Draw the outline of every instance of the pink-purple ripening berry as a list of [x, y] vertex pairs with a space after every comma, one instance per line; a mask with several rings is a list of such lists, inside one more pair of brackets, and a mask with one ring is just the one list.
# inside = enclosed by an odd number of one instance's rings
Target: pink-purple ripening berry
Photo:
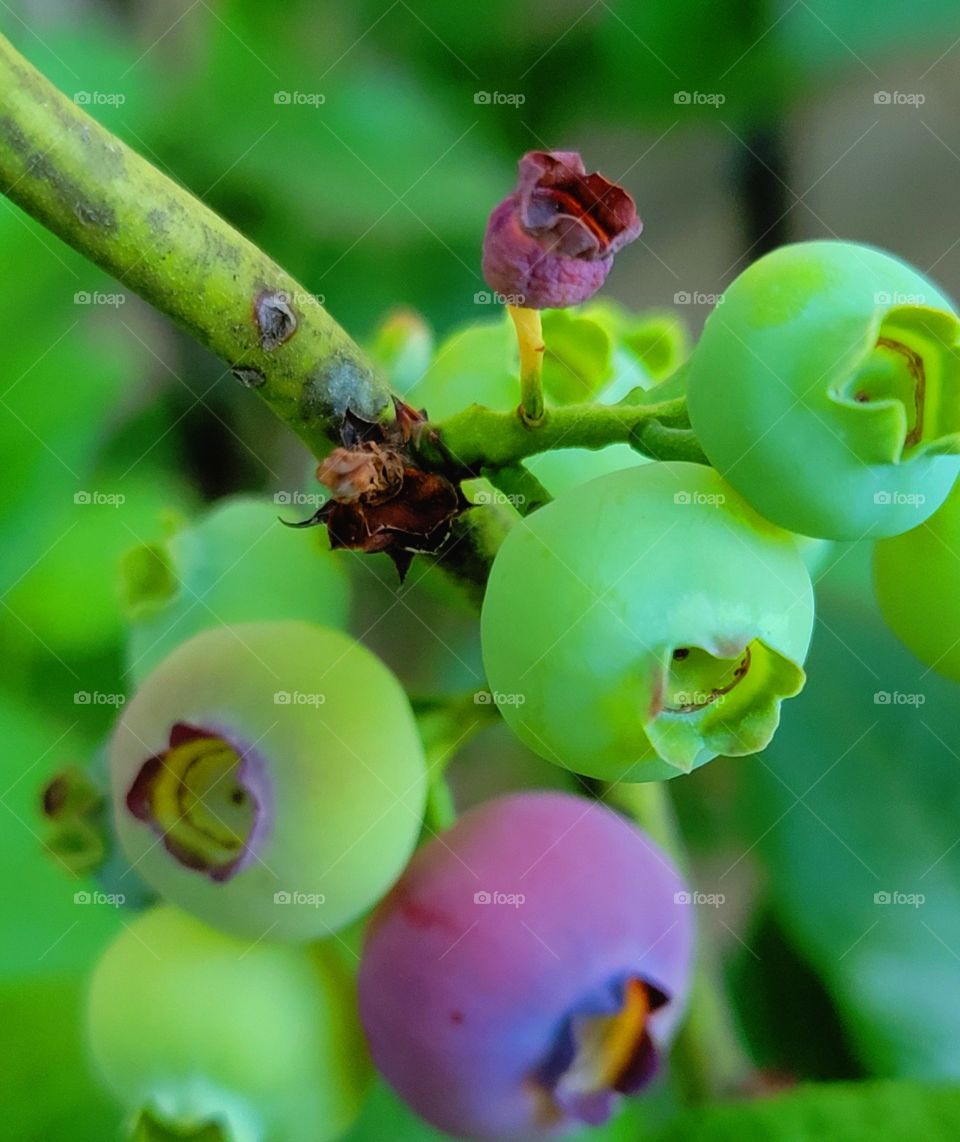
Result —
[[422, 847], [375, 916], [368, 935], [358, 982], [361, 1018], [374, 1059], [385, 1078], [423, 1119], [459, 1137], [496, 1140], [549, 1138], [608, 1119], [623, 1094], [633, 1094], [649, 1081], [682, 1013], [689, 982], [693, 922], [683, 882], [667, 857], [639, 830], [603, 805], [562, 793], [526, 792], [490, 801], [467, 812], [451, 830]]

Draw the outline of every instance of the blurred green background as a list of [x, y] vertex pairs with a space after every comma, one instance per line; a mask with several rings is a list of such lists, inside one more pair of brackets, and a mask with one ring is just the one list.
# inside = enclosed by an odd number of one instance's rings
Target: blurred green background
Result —
[[[526, 149], [570, 148], [634, 193], [647, 229], [619, 258], [607, 291], [632, 309], [674, 307], [696, 332], [712, 300], [752, 257], [789, 239], [830, 235], [877, 243], [907, 258], [960, 297], [960, 14], [954, 0], [699, 3], [694, 0], [492, 0], [473, 6], [443, 0], [172, 0], [9, 0], [0, 6], [0, 29], [55, 83], [125, 140], [267, 248], [359, 339], [369, 339], [392, 306], [419, 310], [441, 339], [459, 325], [497, 320], [478, 267], [486, 213], [511, 188], [516, 160]], [[112, 1138], [118, 1116], [88, 1078], [76, 1022], [84, 972], [123, 918], [113, 907], [74, 903], [78, 888], [43, 852], [39, 791], [52, 772], [97, 750], [129, 682], [118, 568], [123, 551], [162, 539], [172, 519], [238, 490], [270, 497], [308, 487], [309, 456], [226, 371], [159, 316], [0, 198], [0, 458], [0, 639], [3, 649], [0, 843], [6, 868], [0, 953], [0, 1138], [82, 1140]], [[825, 557], [820, 619], [806, 694], [787, 709], [781, 734], [763, 758], [720, 762], [674, 785], [701, 892], [725, 897], [704, 915], [754, 1058], [772, 1077], [960, 1079], [960, 748], [955, 689], [915, 663], [878, 624], [864, 550], [835, 547]], [[440, 619], [431, 581], [397, 589], [387, 567], [342, 556], [355, 590], [353, 625], [420, 693], [482, 686], [474, 622], [454, 591]], [[464, 800], [507, 785], [559, 780], [492, 727], [455, 764]], [[356, 1138], [430, 1137], [380, 1095]], [[922, 693], [922, 705], [877, 704], [876, 692]], [[876, 903], [895, 892], [924, 896], [922, 906]]]

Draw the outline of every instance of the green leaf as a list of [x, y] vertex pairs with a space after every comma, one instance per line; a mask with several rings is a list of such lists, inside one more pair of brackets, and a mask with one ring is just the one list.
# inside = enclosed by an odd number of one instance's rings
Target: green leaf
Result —
[[810, 1085], [783, 1096], [708, 1108], [683, 1114], [654, 1136], [656, 1142], [822, 1142], [870, 1142], [881, 1139], [885, 1142], [953, 1142], [960, 1134], [960, 1088], [917, 1085], [904, 1082], [877, 1082], [861, 1084]]
[[[378, 1082], [365, 1104], [359, 1121], [341, 1142], [417, 1142], [449, 1142], [452, 1136], [435, 1130], [421, 1120], [382, 1082]], [[626, 1101], [621, 1112], [603, 1127], [579, 1131], [565, 1136], [569, 1142], [633, 1142], [647, 1136], [646, 1125], [651, 1119], [651, 1108], [657, 1107], [663, 1115], [662, 1096], [660, 1092]]]
[[26, 1142], [100, 1142], [116, 1137], [121, 1114], [99, 1090], [86, 1062], [82, 1025], [83, 981], [76, 977], [8, 981], [0, 989], [0, 1070], [3, 1076], [3, 1138]]
[[960, 990], [956, 986], [960, 948], [960, 848], [957, 844], [957, 822], [960, 818], [960, 741], [956, 718], [958, 688], [917, 664], [884, 627], [872, 603], [863, 600], [862, 577], [843, 587], [847, 572], [838, 566], [838, 575], [826, 581], [804, 694], [785, 705], [781, 728], [763, 757], [737, 763], [747, 810], [742, 850], [762, 859], [772, 891], [770, 901], [784, 930], [821, 976], [843, 1018], [857, 1056], [875, 1075], [937, 1078], [960, 1077], [957, 1031], [960, 1022]]
[[546, 347], [543, 366], [543, 383], [546, 396], [558, 404], [576, 403], [589, 400], [605, 385], [613, 373], [613, 343], [609, 332], [600, 323], [585, 316], [578, 316], [565, 310], [553, 310], [545, 313], [542, 320], [544, 342]]
[[70, 754], [74, 739], [63, 732], [70, 728], [33, 715], [22, 700], [16, 702], [7, 694], [0, 691], [0, 724], [4, 729], [4, 747], [0, 754], [0, 786], [3, 790], [3, 827], [0, 831], [0, 866], [6, 869], [4, 905], [6, 915], [17, 918], [8, 924], [0, 944], [0, 976], [22, 976], [72, 972], [86, 968], [120, 925], [119, 910], [89, 881], [77, 880], [43, 848], [46, 826], [40, 814], [40, 790], [46, 780]]

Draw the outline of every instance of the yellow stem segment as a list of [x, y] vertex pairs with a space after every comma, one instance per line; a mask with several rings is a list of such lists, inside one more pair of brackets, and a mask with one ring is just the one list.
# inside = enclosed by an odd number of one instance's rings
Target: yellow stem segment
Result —
[[508, 305], [507, 309], [516, 329], [519, 349], [521, 394], [520, 413], [524, 422], [533, 427], [544, 419], [544, 402], [542, 380], [542, 369], [545, 346], [542, 334], [541, 310]]

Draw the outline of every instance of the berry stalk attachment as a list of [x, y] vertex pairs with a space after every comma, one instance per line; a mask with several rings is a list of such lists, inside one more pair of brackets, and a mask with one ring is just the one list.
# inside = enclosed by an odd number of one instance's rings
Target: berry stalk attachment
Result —
[[521, 399], [520, 404], [520, 416], [528, 427], [536, 427], [544, 418], [544, 397], [542, 380], [544, 345], [540, 310], [508, 305], [507, 309], [516, 330], [519, 350]]

